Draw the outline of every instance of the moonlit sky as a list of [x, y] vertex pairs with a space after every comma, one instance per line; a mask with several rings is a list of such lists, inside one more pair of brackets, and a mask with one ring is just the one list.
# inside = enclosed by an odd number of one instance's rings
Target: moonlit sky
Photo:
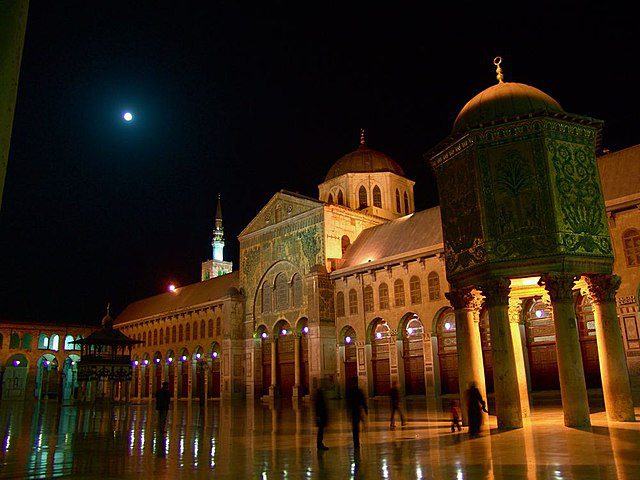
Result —
[[[98, 323], [109, 301], [115, 315], [131, 301], [165, 291], [171, 281], [183, 285], [199, 280], [200, 262], [211, 255], [210, 241], [217, 193], [221, 191], [227, 244], [224, 255], [238, 264], [237, 235], [276, 191], [283, 188], [316, 197], [318, 185], [335, 159], [357, 147], [360, 126], [366, 128], [368, 144], [394, 157], [416, 183], [416, 207], [422, 209], [437, 204], [432, 174], [421, 155], [447, 135], [458, 111], [471, 96], [496, 82], [492, 58], [501, 54], [506, 80], [531, 84], [554, 96], [566, 110], [606, 120], [605, 146], [613, 150], [639, 143], [638, 114], [640, 110], [637, 27], [636, 16], [602, 2], [596, 7], [537, 2], [533, 4], [470, 2], [415, 2], [420, 7], [373, 7], [370, 2], [355, 5], [267, 2], [241, 7], [238, 2], [215, 2], [195, 7], [182, 2], [31, 2], [12, 146], [0, 220], [0, 318], [64, 322]], [[122, 120], [125, 111], [135, 112], [132, 123]]]

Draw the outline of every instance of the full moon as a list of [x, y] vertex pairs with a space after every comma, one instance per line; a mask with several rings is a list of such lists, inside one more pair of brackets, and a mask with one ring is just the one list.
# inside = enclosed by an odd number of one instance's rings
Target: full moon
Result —
[[127, 113], [124, 113], [123, 117], [125, 121], [129, 122], [133, 119], [133, 115], [129, 112], [125, 112]]

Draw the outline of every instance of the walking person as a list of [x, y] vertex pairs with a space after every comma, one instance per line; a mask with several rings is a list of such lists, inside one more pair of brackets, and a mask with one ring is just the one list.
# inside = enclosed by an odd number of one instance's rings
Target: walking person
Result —
[[488, 413], [486, 407], [486, 403], [476, 385], [475, 382], [471, 382], [468, 389], [465, 393], [467, 400], [467, 402], [469, 433], [472, 437], [478, 436], [482, 425], [482, 411]]
[[158, 412], [158, 430], [164, 433], [166, 432], [166, 423], [170, 402], [169, 382], [163, 382], [161, 388], [156, 393], [156, 409]]
[[404, 416], [400, 407], [400, 395], [398, 383], [396, 380], [394, 380], [391, 387], [390, 392], [390, 407], [391, 411], [390, 424], [390, 429], [393, 430], [395, 429], [395, 413], [398, 412], [401, 420], [401, 425], [405, 426], [406, 424]]
[[359, 437], [360, 429], [360, 423], [363, 418], [363, 412], [368, 415], [368, 410], [364, 394], [358, 386], [358, 380], [356, 376], [352, 377], [350, 385], [346, 392], [346, 402], [349, 416], [351, 420], [352, 432], [354, 446], [354, 450], [358, 451], [360, 447]]
[[460, 418], [460, 409], [457, 401], [453, 400], [451, 407], [451, 414], [452, 418], [451, 431], [452, 433], [455, 432], [456, 427], [458, 431], [461, 431]]
[[325, 446], [323, 442], [324, 429], [328, 424], [328, 410], [325, 393], [325, 382], [324, 378], [321, 382], [320, 386], [316, 391], [314, 401], [314, 407], [316, 420], [316, 424], [318, 429], [317, 434], [317, 449], [320, 451], [325, 451], [329, 448]]

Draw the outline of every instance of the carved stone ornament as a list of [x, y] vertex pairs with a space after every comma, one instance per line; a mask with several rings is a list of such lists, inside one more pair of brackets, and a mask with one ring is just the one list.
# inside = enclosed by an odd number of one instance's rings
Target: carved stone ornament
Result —
[[588, 287], [590, 297], [595, 304], [610, 302], [615, 302], [616, 298], [616, 294], [621, 284], [621, 277], [617, 275], [601, 274], [590, 274], [584, 276]]
[[502, 277], [498, 277], [485, 280], [480, 287], [480, 288], [485, 298], [485, 302], [488, 307], [497, 306], [509, 306], [510, 284], [510, 280]]
[[552, 302], [564, 302], [573, 300], [573, 288], [578, 277], [576, 275], [568, 273], [548, 273], [541, 276], [538, 285], [542, 286], [548, 293]]
[[445, 292], [445, 296], [455, 310], [464, 309], [470, 310], [474, 309], [475, 305], [475, 298], [472, 292], [472, 288], [466, 288], [460, 289], [453, 290], [449, 292]]
[[518, 298], [509, 298], [509, 319], [511, 323], [520, 323], [520, 321], [522, 310], [522, 299]]

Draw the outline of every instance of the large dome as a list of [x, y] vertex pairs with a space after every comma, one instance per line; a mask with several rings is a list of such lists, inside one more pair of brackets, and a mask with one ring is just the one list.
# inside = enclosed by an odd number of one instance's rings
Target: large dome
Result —
[[365, 144], [361, 144], [358, 149], [345, 155], [336, 161], [329, 171], [324, 180], [327, 181], [347, 173], [391, 172], [401, 176], [405, 175], [403, 170], [398, 163], [385, 154], [370, 148]]
[[564, 112], [558, 102], [550, 96], [535, 87], [519, 83], [506, 82], [497, 84], [484, 90], [471, 99], [463, 108], [457, 116], [453, 129], [454, 133], [464, 131], [499, 120], [513, 119], [519, 116], [527, 116], [531, 114]]

